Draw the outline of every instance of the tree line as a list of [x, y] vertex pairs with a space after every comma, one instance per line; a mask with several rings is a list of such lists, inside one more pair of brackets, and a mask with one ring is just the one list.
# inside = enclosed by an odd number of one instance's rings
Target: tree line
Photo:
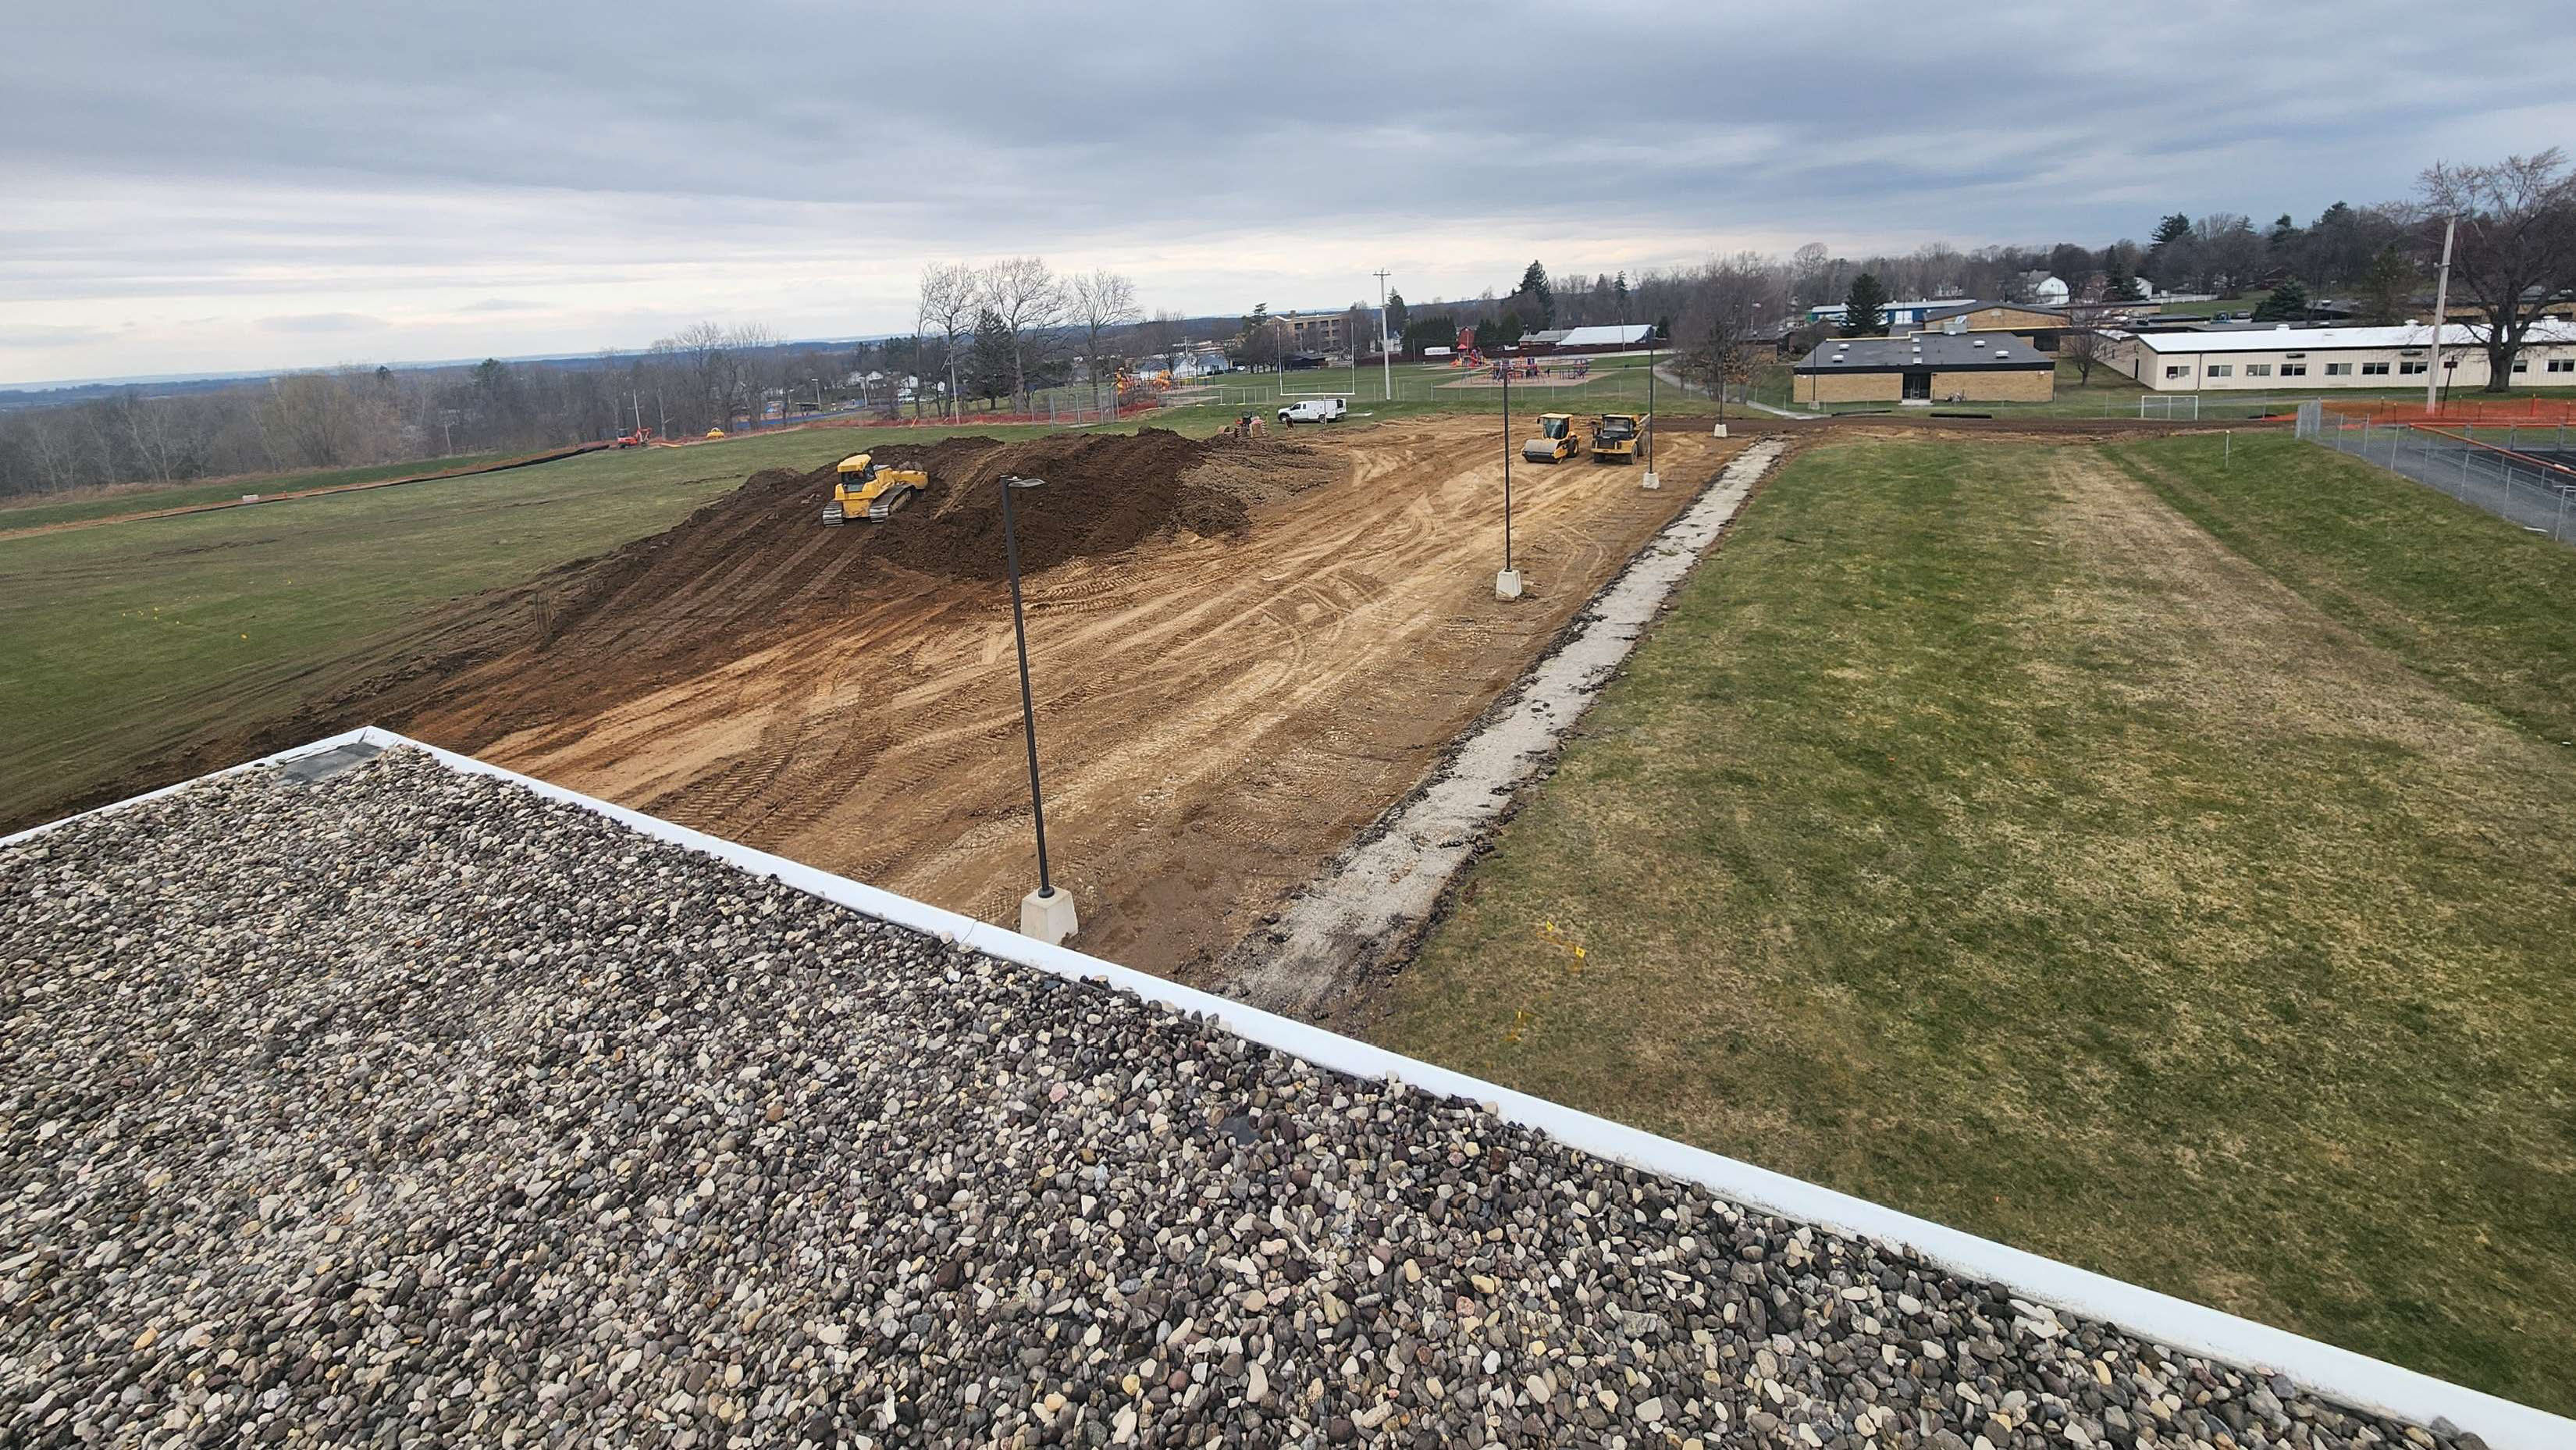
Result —
[[2143, 278], [2164, 292], [2202, 292], [2223, 298], [2263, 290], [2254, 321], [2312, 321], [2329, 292], [2341, 293], [2335, 313], [2363, 326], [2432, 319], [2436, 270], [2448, 258], [2450, 321], [2466, 325], [2490, 363], [2488, 391], [2505, 391], [2532, 326], [2576, 292], [2576, 174], [2561, 149], [2492, 163], [2437, 163], [2420, 173], [2413, 197], [2358, 207], [2338, 200], [2305, 226], [2285, 212], [2261, 230], [2241, 213], [2163, 214], [2145, 246], [2124, 238], [2096, 252], [2070, 242], [2023, 254], [2000, 248], [1966, 256], [1935, 245], [1901, 258], [1880, 257], [1853, 264], [1811, 244], [1790, 262], [1792, 296], [1804, 305], [1839, 299], [1844, 307], [1837, 329], [1845, 336], [1884, 335], [1892, 288], [1919, 298], [1957, 293], [1985, 300], [2026, 301], [2040, 269], [2064, 282], [2071, 355], [2088, 378], [2103, 328], [2144, 298]]
[[[1113, 408], [1119, 371], [1195, 339], [1219, 343], [1240, 366], [1289, 363], [1291, 326], [1262, 305], [1240, 319], [1188, 321], [1169, 311], [1143, 315], [1133, 279], [1107, 269], [1063, 276], [1034, 256], [925, 266], [912, 335], [838, 347], [786, 345], [765, 326], [699, 322], [635, 354], [427, 369], [343, 368], [156, 395], [138, 388], [0, 413], [0, 495], [528, 449], [608, 436], [640, 425], [664, 436], [690, 436], [764, 413], [767, 403], [960, 416], [971, 405], [1028, 411], [1038, 390], [1088, 381], [1092, 406]], [[1712, 390], [1743, 386], [1758, 346], [1811, 346], [1822, 330], [1802, 326], [1805, 308], [1840, 300], [1846, 329], [1883, 332], [1883, 304], [1911, 296], [2027, 302], [2039, 277], [2066, 282], [2074, 357], [2085, 366], [2092, 325], [2151, 281], [2155, 289], [2233, 295], [2264, 289], [2263, 316], [2295, 320], [2328, 294], [2347, 300], [2357, 322], [2392, 322], [2423, 315], [2446, 223], [2455, 222], [2451, 296], [2477, 318], [2498, 389], [2543, 307], [2576, 289], [2576, 175], [2556, 148], [2496, 163], [2428, 167], [2411, 198], [2360, 206], [2337, 202], [2303, 225], [2287, 214], [2260, 229], [2241, 213], [2163, 214], [2145, 241], [1958, 248], [1937, 242], [1901, 255], [1842, 256], [1815, 242], [1784, 258], [1748, 252], [1678, 268], [1556, 274], [1534, 259], [1511, 286], [1456, 300], [1386, 297], [1384, 326], [1406, 355], [1449, 344], [1470, 325], [1484, 346], [1508, 346], [1545, 329], [1646, 322], [1674, 350], [1676, 366]], [[1345, 310], [1345, 345], [1364, 354], [1376, 350], [1376, 308], [1357, 300]]]

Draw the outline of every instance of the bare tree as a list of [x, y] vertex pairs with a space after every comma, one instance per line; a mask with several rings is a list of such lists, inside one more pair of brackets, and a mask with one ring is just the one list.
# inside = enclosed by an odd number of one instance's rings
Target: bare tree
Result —
[[1140, 330], [1140, 346], [1145, 352], [1164, 354], [1176, 367], [1180, 359], [1179, 351], [1185, 344], [1185, 327], [1181, 314], [1166, 309], [1156, 311]]
[[[1135, 289], [1131, 278], [1101, 268], [1071, 279], [1069, 291], [1072, 321], [1084, 333], [1085, 363], [1091, 377], [1094, 406], [1099, 407], [1102, 375], [1108, 359], [1103, 343], [1106, 336], [1136, 321], [1141, 315], [1135, 300]], [[1115, 406], [1114, 388], [1110, 399]]]
[[1681, 368], [1704, 378], [1717, 402], [1719, 419], [1723, 420], [1727, 389], [1750, 382], [1755, 339], [1765, 321], [1775, 321], [1789, 309], [1791, 275], [1771, 258], [1744, 251], [1730, 258], [1713, 261], [1698, 270], [1682, 303], [1677, 335], [1682, 347]]
[[322, 373], [298, 373], [274, 380], [262, 414], [263, 431], [277, 460], [290, 466], [323, 467], [346, 462], [352, 453], [354, 428], [350, 403], [338, 379]]
[[962, 392], [959, 374], [961, 342], [973, 332], [977, 315], [979, 284], [975, 270], [965, 263], [926, 265], [921, 277], [917, 327], [925, 336], [935, 338], [947, 369], [949, 414], [953, 421], [957, 416]]
[[981, 303], [998, 319], [1008, 342], [1016, 407], [1023, 412], [1030, 406], [1029, 365], [1046, 335], [1063, 324], [1068, 310], [1068, 290], [1039, 257], [1016, 257], [992, 264], [981, 272]]
[[2088, 385], [2093, 370], [2107, 359], [2112, 344], [2105, 330], [2117, 316], [2125, 315], [2125, 305], [2109, 296], [2104, 279], [2098, 275], [2087, 280], [2062, 309], [2066, 324], [2060, 335], [2058, 354], [2076, 365], [2080, 385]]
[[2421, 173], [2419, 188], [2427, 218], [2427, 248], [2438, 248], [2443, 221], [2458, 219], [2452, 276], [2485, 315], [2468, 325], [2490, 360], [2486, 391], [2501, 392], [2509, 388], [2512, 362], [2524, 344], [2529, 329], [2556, 296], [2576, 285], [2576, 179], [2559, 147], [2528, 156], [2516, 155], [2486, 166], [2437, 163]]

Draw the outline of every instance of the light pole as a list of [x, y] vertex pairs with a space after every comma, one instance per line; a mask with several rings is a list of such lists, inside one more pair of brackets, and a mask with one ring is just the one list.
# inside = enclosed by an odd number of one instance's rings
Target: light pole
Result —
[[1509, 424], [1509, 393], [1510, 369], [1507, 361], [1502, 364], [1502, 430], [1505, 449], [1503, 462], [1504, 538], [1504, 566], [1497, 576], [1495, 588], [1498, 599], [1509, 600], [1520, 597], [1522, 590], [1520, 575], [1513, 566], [1512, 547], [1512, 499], [1511, 482], [1512, 434]]
[[1655, 410], [1657, 358], [1654, 324], [1649, 323], [1649, 395], [1645, 429], [1646, 466], [1640, 485], [1647, 490], [1660, 489], [1660, 480], [1654, 465]]
[[1002, 481], [1006, 550], [1023, 711], [1023, 719], [1040, 885], [1021, 900], [1020, 932], [1051, 945], [1059, 944], [1079, 929], [1073, 897], [1052, 887], [1044, 831], [1043, 811], [1026, 640], [1013, 496], [1018, 490], [1042, 486], [1045, 480], [1006, 475]]

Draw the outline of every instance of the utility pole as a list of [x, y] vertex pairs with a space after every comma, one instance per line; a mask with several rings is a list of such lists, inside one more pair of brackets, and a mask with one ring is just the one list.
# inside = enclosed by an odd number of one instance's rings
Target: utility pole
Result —
[[1391, 341], [1388, 336], [1387, 295], [1387, 280], [1390, 274], [1386, 269], [1379, 269], [1375, 274], [1381, 285], [1381, 299], [1378, 317], [1382, 363], [1382, 376], [1385, 400], [1391, 401]]
[[2441, 340], [2447, 312], [2447, 288], [2457, 221], [2456, 215], [2446, 221], [2445, 238], [2438, 276], [2435, 314], [2432, 323], [2431, 365], [2427, 372], [2426, 409], [2428, 417], [2438, 412], [2439, 404], [2438, 390], [2444, 375]]

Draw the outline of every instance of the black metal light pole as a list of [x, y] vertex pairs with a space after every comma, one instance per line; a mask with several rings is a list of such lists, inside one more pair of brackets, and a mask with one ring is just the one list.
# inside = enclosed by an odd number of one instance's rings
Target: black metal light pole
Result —
[[1002, 480], [1006, 551], [1023, 710], [1024, 729], [1040, 883], [1037, 897], [1042, 900], [1054, 898], [1045, 839], [1042, 800], [1026, 639], [1013, 496], [1018, 490], [1041, 486], [1045, 480], [1006, 475]]
[[1656, 377], [1658, 361], [1657, 346], [1654, 324], [1649, 323], [1649, 405], [1645, 425], [1646, 434], [1645, 443], [1646, 462], [1645, 479], [1647, 486], [1652, 487], [1658, 483], [1654, 463]]
[[1512, 573], [1512, 505], [1511, 486], [1512, 432], [1509, 425], [1509, 397], [1510, 365], [1506, 360], [1503, 365], [1502, 392], [1502, 421], [1505, 449], [1503, 477], [1504, 487], [1504, 534], [1505, 548], [1504, 573]]

